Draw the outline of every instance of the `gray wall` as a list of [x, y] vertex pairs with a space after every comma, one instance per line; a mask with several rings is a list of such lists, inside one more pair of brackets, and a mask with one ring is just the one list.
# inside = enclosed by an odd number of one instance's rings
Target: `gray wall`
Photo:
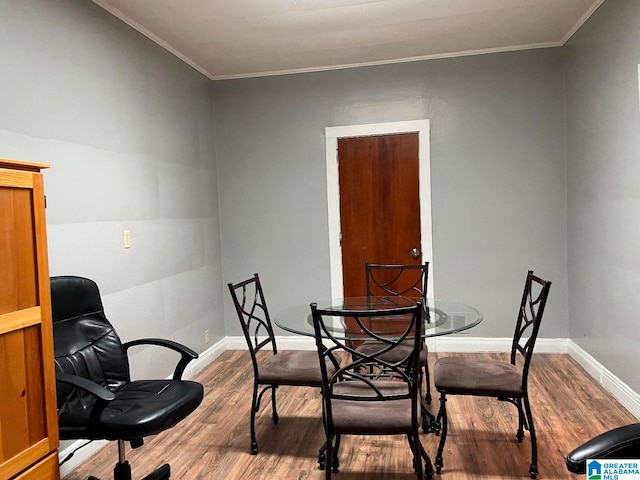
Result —
[[[148, 336], [164, 336], [180, 341], [201, 352], [209, 346], [204, 343], [204, 329], [210, 329], [212, 343], [224, 337], [221, 272], [212, 101], [209, 80], [91, 2], [82, 0], [0, 1], [0, 156], [52, 164], [45, 176], [50, 263], [50, 273], [82, 275], [95, 279], [103, 292], [106, 313], [124, 340]], [[133, 374], [166, 376], [172, 372], [175, 356], [157, 349], [149, 348], [134, 352]], [[132, 232], [132, 249], [124, 250], [122, 238], [124, 228]]]
[[[472, 335], [510, 337], [525, 273], [530, 268], [554, 282], [541, 336], [571, 338], [635, 390], [640, 392], [640, 381], [632, 366], [640, 360], [637, 320], [640, 267], [638, 212], [640, 199], [640, 117], [638, 95], [638, 64], [640, 60], [640, 3], [635, 0], [605, 2], [563, 49], [540, 50], [275, 77], [212, 82], [86, 0], [0, 0], [0, 156], [50, 163], [53, 167], [45, 173], [51, 274], [82, 274], [99, 281], [108, 315], [125, 340], [151, 335], [171, 337], [203, 352], [205, 328], [211, 331], [211, 343], [240, 331], [224, 285], [260, 271], [272, 311], [330, 295], [324, 133], [324, 127], [428, 118], [431, 122], [431, 161], [435, 295], [471, 303], [486, 315]], [[172, 359], [149, 349], [134, 354], [134, 374], [168, 375]], [[132, 231], [133, 249], [122, 249], [123, 229]]]
[[567, 122], [568, 210], [570, 337], [634, 390], [640, 392], [640, 377], [636, 366], [640, 363], [640, 330], [638, 316], [640, 309], [640, 148], [640, 123], [638, 71], [640, 60], [640, 3], [636, 0], [615, 0], [604, 3], [563, 49], [565, 54]]
[[[550, 49], [266, 78], [211, 82], [89, 1], [71, 0], [0, 1], [0, 155], [53, 164], [46, 174], [51, 274], [82, 274], [97, 279], [104, 293], [107, 312], [125, 339], [151, 334], [169, 336], [204, 351], [203, 331], [210, 328], [213, 342], [228, 334], [241, 334], [230, 306], [224, 284], [261, 272], [272, 311], [329, 294], [324, 127], [331, 126], [430, 118], [435, 289], [438, 297], [459, 299], [479, 307], [486, 319], [472, 334], [479, 336], [510, 336], [518, 297], [526, 269], [531, 268], [554, 282], [542, 336], [572, 338], [638, 391], [640, 386], [627, 367], [638, 351], [634, 318], [639, 266], [633, 208], [637, 204], [639, 5], [634, 0], [606, 2], [563, 49]], [[137, 353], [148, 372], [168, 369], [167, 362], [148, 351]], [[133, 249], [122, 249], [122, 229], [132, 230]]]
[[[469, 303], [482, 311], [486, 320], [470, 333], [478, 337], [511, 337], [527, 268], [554, 282], [541, 333], [542, 337], [568, 337], [566, 209], [562, 60], [559, 48], [295, 75], [214, 82], [215, 117], [225, 283], [239, 281], [259, 271], [272, 314], [292, 304], [330, 297], [324, 127], [428, 118], [431, 122], [431, 172], [432, 186], [434, 278], [436, 296]], [[240, 330], [230, 308], [225, 308], [229, 335], [240, 335]]]

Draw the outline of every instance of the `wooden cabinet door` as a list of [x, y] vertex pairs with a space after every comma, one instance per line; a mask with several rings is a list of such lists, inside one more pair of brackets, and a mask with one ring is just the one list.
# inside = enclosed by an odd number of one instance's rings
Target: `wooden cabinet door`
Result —
[[58, 445], [58, 439], [49, 279], [47, 252], [43, 177], [39, 170], [47, 165], [4, 160], [0, 159], [0, 455], [0, 479], [11, 478], [54, 452]]

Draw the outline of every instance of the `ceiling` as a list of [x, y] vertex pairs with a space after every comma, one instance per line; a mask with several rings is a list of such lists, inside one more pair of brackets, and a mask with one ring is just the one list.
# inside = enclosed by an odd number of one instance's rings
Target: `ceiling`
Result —
[[604, 0], [92, 0], [97, 4], [153, 40], [211, 79], [225, 79], [326, 70], [349, 67], [558, 46], [562, 46]]

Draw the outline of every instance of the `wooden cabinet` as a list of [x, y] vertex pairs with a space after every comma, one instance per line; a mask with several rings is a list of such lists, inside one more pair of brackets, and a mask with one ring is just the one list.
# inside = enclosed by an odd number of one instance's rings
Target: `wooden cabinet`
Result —
[[0, 159], [0, 479], [18, 479], [22, 480], [59, 479], [57, 452], [58, 440], [55, 380], [45, 214], [45, 203], [42, 170], [49, 165], [4, 159]]

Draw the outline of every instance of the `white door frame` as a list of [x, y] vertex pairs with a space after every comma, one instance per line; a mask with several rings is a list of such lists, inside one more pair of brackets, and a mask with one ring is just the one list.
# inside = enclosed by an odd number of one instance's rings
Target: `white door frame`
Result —
[[430, 142], [429, 138], [430, 124], [428, 119], [423, 120], [331, 127], [325, 127], [328, 213], [329, 246], [330, 254], [331, 289], [332, 298], [338, 298], [343, 296], [343, 283], [342, 254], [340, 242], [340, 208], [337, 151], [339, 138], [381, 135], [404, 133], [418, 133], [419, 145], [419, 184], [421, 235], [421, 246], [423, 261], [429, 262], [429, 272], [427, 296], [434, 297], [433, 274], [433, 257], [430, 177]]

